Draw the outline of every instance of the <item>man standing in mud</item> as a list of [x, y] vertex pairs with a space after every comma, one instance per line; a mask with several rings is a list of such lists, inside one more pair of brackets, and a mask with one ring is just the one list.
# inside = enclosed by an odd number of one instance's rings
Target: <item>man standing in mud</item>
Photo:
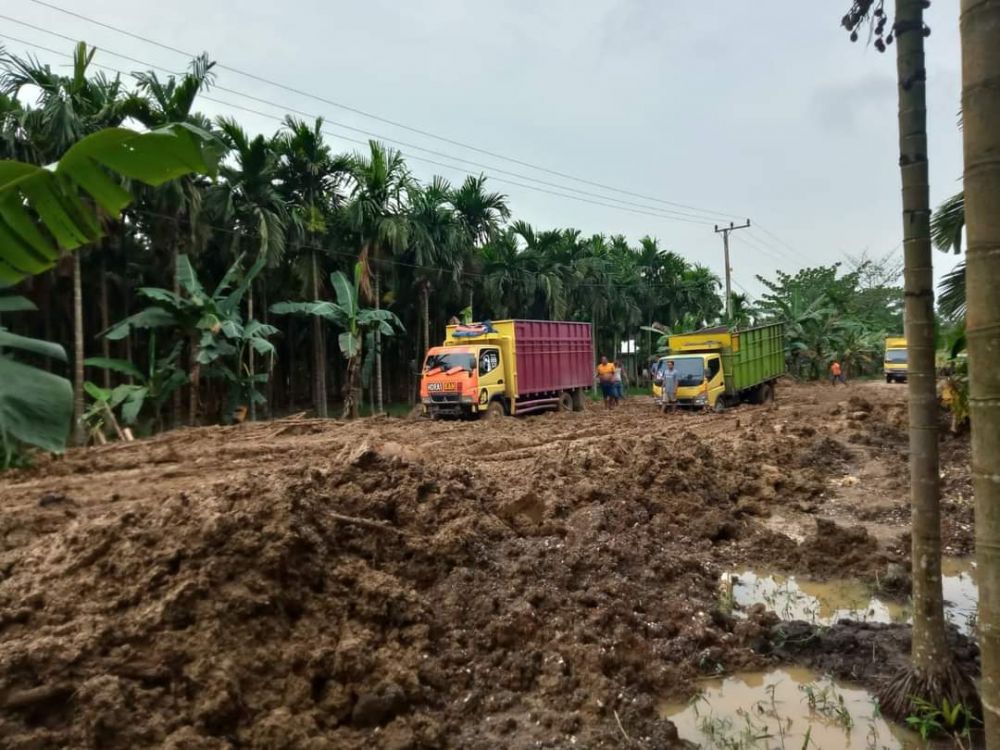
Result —
[[675, 369], [673, 360], [667, 360], [665, 366], [660, 373], [660, 377], [662, 382], [661, 389], [661, 405], [663, 410], [666, 411], [668, 407], [672, 409], [676, 407], [677, 390], [679, 375]]
[[597, 376], [602, 393], [606, 409], [612, 409], [614, 400], [614, 386], [613, 379], [615, 366], [608, 361], [607, 357], [602, 357], [600, 363], [597, 367]]
[[841, 365], [840, 365], [839, 361], [834, 360], [831, 364], [830, 369], [832, 386], [836, 386], [838, 382], [842, 383], [846, 385], [846, 379], [843, 374]]

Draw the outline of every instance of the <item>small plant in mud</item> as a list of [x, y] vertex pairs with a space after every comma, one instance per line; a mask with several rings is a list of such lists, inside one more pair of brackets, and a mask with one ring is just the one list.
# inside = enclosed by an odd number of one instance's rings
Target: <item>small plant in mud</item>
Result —
[[836, 691], [833, 684], [822, 686], [811, 683], [806, 685], [799, 686], [799, 690], [805, 694], [810, 711], [817, 713], [835, 722], [846, 730], [854, 728], [854, 720], [846, 706], [843, 695]]
[[709, 650], [704, 650], [699, 657], [699, 670], [704, 674], [710, 674], [720, 676], [724, 675], [726, 672], [724, 665], [713, 658]]
[[736, 606], [734, 591], [736, 581], [736, 577], [728, 572], [722, 575], [720, 583], [718, 606], [718, 610], [725, 615], [732, 615]]
[[959, 702], [952, 704], [947, 698], [943, 698], [939, 706], [917, 697], [913, 696], [911, 703], [914, 712], [906, 718], [906, 723], [910, 728], [919, 733], [922, 739], [927, 740], [936, 736], [949, 735], [960, 749], [966, 747], [965, 742], [970, 736], [972, 726], [976, 721], [975, 717], [963, 703]]

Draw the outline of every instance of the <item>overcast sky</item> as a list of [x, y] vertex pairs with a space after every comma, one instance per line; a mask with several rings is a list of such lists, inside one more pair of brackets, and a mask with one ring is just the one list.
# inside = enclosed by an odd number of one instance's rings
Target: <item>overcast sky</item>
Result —
[[[494, 187], [508, 195], [515, 215], [541, 227], [577, 227], [585, 233], [622, 233], [634, 240], [651, 233], [665, 246], [722, 274], [722, 242], [711, 226], [718, 221], [750, 217], [754, 228], [733, 234], [733, 264], [736, 287], [760, 292], [753, 275], [836, 261], [860, 254], [902, 253], [894, 54], [879, 55], [873, 48], [851, 43], [838, 24], [850, 1], [829, 2], [718, 0], [708, 4], [663, 0], [405, 0], [287, 0], [280, 2], [221, 0], [50, 0], [57, 6], [194, 54], [204, 50], [222, 64], [272, 80], [313, 95], [506, 157], [606, 186], [583, 183], [405, 130], [223, 69], [216, 84], [275, 103], [275, 107], [215, 89], [210, 96], [269, 114], [272, 118], [205, 101], [203, 112], [235, 116], [250, 130], [272, 133], [289, 107], [327, 118], [335, 148], [354, 151], [359, 145], [336, 137], [367, 138], [346, 125], [401, 142], [414, 172], [424, 180], [437, 172], [456, 182], [468, 171], [496, 176]], [[933, 33], [927, 41], [931, 195], [933, 206], [961, 188], [959, 13], [954, 2], [934, 2], [926, 16]], [[183, 70], [186, 57], [27, 0], [6, 1], [1, 11], [8, 16], [100, 47], [97, 61], [129, 72], [143, 67], [109, 53], [129, 55], [169, 70]], [[0, 33], [68, 52], [72, 43], [0, 18]], [[66, 60], [0, 37], [16, 55], [30, 50], [53, 65]], [[937, 278], [954, 265], [955, 257], [934, 253]], [[417, 150], [414, 145], [484, 164], [485, 169]], [[618, 208], [527, 189], [526, 184]], [[448, 168], [415, 159], [419, 156], [453, 166]]]

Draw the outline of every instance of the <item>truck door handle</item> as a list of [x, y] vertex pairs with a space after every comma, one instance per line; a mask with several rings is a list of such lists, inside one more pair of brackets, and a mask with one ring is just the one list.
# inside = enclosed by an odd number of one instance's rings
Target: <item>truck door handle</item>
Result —
[[504, 382], [504, 380], [502, 379], [498, 379], [497, 383], [499, 384], [503, 384]]

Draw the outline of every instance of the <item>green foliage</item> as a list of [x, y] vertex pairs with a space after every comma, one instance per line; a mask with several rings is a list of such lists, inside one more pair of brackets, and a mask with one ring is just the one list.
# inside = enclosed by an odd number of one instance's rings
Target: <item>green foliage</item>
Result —
[[[962, 235], [965, 223], [964, 191], [946, 200], [932, 213], [931, 226], [932, 238], [935, 245], [939, 250], [959, 254], [962, 248]], [[965, 263], [963, 259], [958, 265], [941, 280], [938, 289], [938, 308], [942, 316], [951, 321], [964, 320], [966, 308]]]
[[47, 167], [10, 160], [0, 161], [0, 282], [13, 283], [29, 275], [39, 274], [53, 266], [62, 253], [96, 241], [105, 233], [95, 206], [108, 215], [117, 216], [133, 199], [133, 195], [109, 174], [155, 186], [193, 171], [211, 173], [215, 168], [210, 136], [190, 126], [177, 125], [141, 134], [124, 128], [108, 128], [83, 138], [68, 149], [57, 164]]
[[[48, 451], [58, 453], [64, 449], [72, 421], [72, 388], [68, 380], [16, 359], [15, 353], [40, 356], [66, 362], [65, 350], [57, 344], [14, 334], [0, 325], [0, 469], [24, 463], [23, 445], [32, 446]], [[0, 313], [35, 310], [35, 305], [23, 297], [13, 295], [0, 297]]]
[[178, 362], [183, 346], [179, 340], [165, 357], [156, 356], [156, 337], [153, 333], [150, 337], [149, 359], [145, 373], [128, 360], [99, 357], [85, 359], [85, 365], [108, 370], [126, 376], [136, 382], [118, 386], [107, 399], [112, 409], [121, 407], [121, 420], [128, 426], [136, 425], [144, 407], [152, 411], [151, 418], [153, 426], [160, 426], [162, 407], [176, 390], [188, 382], [188, 376], [179, 366]]
[[[247, 356], [250, 349], [262, 356], [274, 356], [277, 352], [269, 339], [277, 333], [277, 329], [253, 319], [244, 321], [241, 304], [253, 280], [263, 269], [266, 260], [262, 257], [243, 274], [240, 258], [230, 268], [213, 292], [207, 292], [198, 278], [188, 256], [178, 257], [176, 281], [183, 294], [160, 288], [141, 288], [139, 293], [154, 304], [130, 316], [107, 330], [104, 335], [111, 340], [123, 339], [131, 330], [166, 328], [182, 340], [192, 341], [194, 367], [203, 368], [206, 378], [217, 378], [227, 382], [229, 395], [226, 413], [230, 418], [237, 405], [252, 403], [264, 403], [264, 397], [260, 389], [268, 380], [268, 373], [252, 373], [247, 364]], [[168, 377], [162, 383], [161, 390], [169, 384], [179, 387]]]
[[377, 330], [384, 336], [392, 336], [397, 330], [403, 330], [402, 324], [393, 311], [360, 307], [361, 290], [364, 272], [362, 263], [355, 264], [353, 285], [341, 270], [330, 275], [330, 282], [335, 294], [336, 302], [319, 301], [307, 302], [283, 302], [272, 305], [271, 312], [277, 315], [301, 315], [322, 317], [342, 330], [338, 337], [338, 346], [348, 365], [349, 379], [346, 387], [350, 392], [345, 396], [346, 411], [356, 413], [355, 397], [359, 380], [364, 377], [363, 370], [368, 369], [370, 362], [361, 362], [363, 350], [373, 351], [373, 335]]
[[758, 302], [760, 317], [765, 320], [783, 320], [786, 324], [786, 338], [790, 372], [800, 377], [815, 378], [825, 375], [828, 365], [835, 360], [840, 361], [849, 374], [857, 375], [877, 371], [880, 366], [885, 336], [902, 330], [902, 290], [898, 284], [901, 269], [888, 258], [873, 260], [863, 257], [853, 263], [854, 269], [841, 274], [841, 264], [807, 268], [793, 275], [779, 272], [773, 281], [757, 277], [768, 290]]
[[956, 738], [968, 737], [972, 726], [976, 719], [966, 706], [960, 702], [953, 704], [946, 698], [942, 698], [940, 705], [936, 705], [915, 696], [910, 700], [914, 712], [906, 718], [906, 724], [912, 729], [920, 734], [922, 739], [927, 740], [940, 735], [950, 735]]

